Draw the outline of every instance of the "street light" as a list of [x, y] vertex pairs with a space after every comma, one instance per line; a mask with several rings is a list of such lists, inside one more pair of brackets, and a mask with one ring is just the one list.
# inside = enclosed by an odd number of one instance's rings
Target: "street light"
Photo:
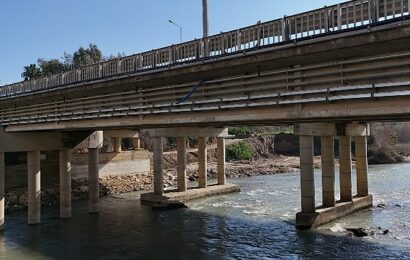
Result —
[[171, 20], [169, 20], [169, 24], [170, 23], [176, 26], [180, 29], [180, 41], [182, 44], [182, 36], [183, 30], [182, 26], [179, 25]]

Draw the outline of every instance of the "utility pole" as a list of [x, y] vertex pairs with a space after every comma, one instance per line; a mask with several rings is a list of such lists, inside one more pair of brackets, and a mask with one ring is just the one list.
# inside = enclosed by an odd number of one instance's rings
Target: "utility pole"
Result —
[[208, 5], [207, 0], [202, 0], [203, 10], [203, 38], [208, 37]]

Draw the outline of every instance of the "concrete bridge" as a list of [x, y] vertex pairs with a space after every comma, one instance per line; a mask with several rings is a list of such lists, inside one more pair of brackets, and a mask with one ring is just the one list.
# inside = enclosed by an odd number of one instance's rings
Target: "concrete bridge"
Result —
[[[199, 137], [199, 161], [200, 187], [208, 191], [206, 179], [206, 137], [213, 136], [218, 138], [218, 184], [225, 187], [224, 166], [224, 140], [227, 126], [235, 125], [297, 124], [296, 134], [300, 135], [301, 170], [301, 192], [302, 210], [297, 216], [297, 227], [304, 228], [318, 225], [371, 205], [372, 199], [367, 186], [367, 160], [366, 137], [369, 133], [367, 122], [408, 120], [410, 116], [410, 29], [409, 0], [355, 0], [279, 19], [184, 43], [108, 61], [44, 78], [7, 85], [0, 88], [0, 122], [2, 129], [0, 136], [0, 195], [4, 194], [4, 152], [28, 151], [29, 223], [40, 223], [40, 170], [40, 150], [60, 150], [61, 201], [62, 217], [71, 217], [70, 198], [70, 177], [69, 150], [96, 131], [127, 131], [133, 132], [148, 128], [154, 141], [154, 195], [149, 198], [163, 197], [162, 174], [162, 137], [178, 137], [178, 189], [186, 196], [185, 167], [185, 137]], [[90, 212], [98, 212], [98, 150], [101, 145], [101, 132], [92, 135], [89, 148]], [[316, 208], [313, 171], [313, 136], [322, 136], [323, 206]], [[340, 165], [341, 201], [336, 204], [334, 190], [334, 137], [340, 140]], [[353, 198], [351, 186], [351, 138], [356, 142], [356, 167], [358, 194]], [[0, 215], [4, 216], [4, 207], [0, 206]]]

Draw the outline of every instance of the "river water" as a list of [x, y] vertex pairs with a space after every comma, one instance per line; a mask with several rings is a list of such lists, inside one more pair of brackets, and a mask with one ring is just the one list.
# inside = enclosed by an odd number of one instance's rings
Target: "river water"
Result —
[[[137, 192], [101, 199], [101, 214], [90, 216], [87, 212], [87, 202], [73, 202], [73, 218], [68, 220], [58, 220], [58, 206], [42, 209], [42, 225], [30, 226], [26, 225], [26, 212], [19, 212], [6, 215], [6, 229], [0, 237], [0, 257], [8, 259], [165, 259], [260, 259], [281, 258], [285, 259], [306, 258], [336, 258], [349, 259], [366, 258], [385, 259], [410, 258], [410, 164], [371, 166], [369, 175], [370, 189], [374, 196], [374, 205], [385, 204], [384, 208], [376, 207], [370, 210], [357, 213], [337, 222], [342, 227], [362, 227], [375, 232], [372, 236], [364, 238], [351, 237], [344, 233], [334, 233], [328, 229], [336, 224], [334, 222], [317, 230], [300, 232], [295, 230], [294, 223], [295, 215], [299, 208], [299, 177], [297, 173], [236, 179], [229, 181], [239, 184], [242, 190], [239, 194], [233, 194], [199, 200], [189, 203], [189, 208], [165, 212], [154, 212], [147, 206], [140, 204]], [[317, 200], [320, 204], [320, 172], [316, 171]], [[387, 229], [389, 233], [383, 236], [382, 231]]]

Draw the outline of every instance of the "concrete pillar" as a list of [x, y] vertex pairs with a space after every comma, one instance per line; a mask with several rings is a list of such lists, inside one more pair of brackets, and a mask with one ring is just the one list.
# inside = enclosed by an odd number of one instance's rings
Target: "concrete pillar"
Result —
[[356, 164], [357, 186], [357, 188], [358, 196], [362, 197], [368, 195], [368, 169], [367, 146], [367, 137], [365, 136], [361, 136], [359, 137], [355, 137], [355, 144]]
[[89, 148], [88, 151], [88, 174], [89, 196], [89, 213], [98, 213], [99, 211], [99, 149], [97, 148]]
[[71, 152], [69, 149], [59, 150], [59, 168], [60, 190], [60, 218], [71, 218], [71, 161]]
[[164, 190], [163, 187], [163, 141], [162, 137], [156, 137], [154, 138], [153, 139], [153, 160], [154, 180], [154, 193], [158, 195], [163, 195]]
[[221, 137], [218, 137], [217, 140], [217, 171], [218, 181], [218, 185], [225, 185], [226, 183], [225, 164], [225, 138]]
[[4, 230], [4, 225], [5, 221], [4, 216], [5, 194], [5, 156], [4, 152], [0, 152], [0, 231], [3, 230]]
[[352, 201], [352, 187], [351, 174], [352, 170], [351, 157], [351, 136], [339, 136], [339, 153], [340, 175], [340, 198], [342, 202]]
[[178, 191], [185, 191], [187, 190], [186, 171], [186, 138], [182, 137], [178, 137], [177, 140], [177, 175]]
[[28, 182], [28, 224], [36, 224], [40, 223], [41, 215], [41, 182], [40, 175], [41, 177], [40, 164], [40, 151], [32, 151], [27, 153]]
[[133, 145], [134, 150], [137, 149], [141, 148], [140, 139], [141, 138], [134, 138], [132, 139]]
[[198, 140], [198, 156], [199, 176], [199, 188], [206, 188], [207, 186], [207, 151], [206, 138], [204, 137], [199, 137]]
[[321, 136], [321, 148], [322, 170], [322, 196], [323, 206], [327, 207], [331, 207], [335, 206], [335, 176], [334, 153], [334, 136]]
[[301, 192], [301, 203], [302, 213], [315, 213], [315, 193], [314, 176], [313, 153], [313, 136], [299, 136], [300, 148], [300, 170]]
[[112, 138], [113, 142], [114, 150], [115, 153], [120, 153], [121, 151], [121, 138], [117, 137], [113, 137], [115, 138]]

